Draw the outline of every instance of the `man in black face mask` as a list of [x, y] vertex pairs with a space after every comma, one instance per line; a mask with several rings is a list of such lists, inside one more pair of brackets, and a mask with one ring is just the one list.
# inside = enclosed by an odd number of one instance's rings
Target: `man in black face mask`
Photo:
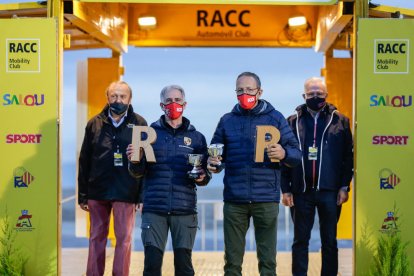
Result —
[[308, 248], [316, 210], [318, 210], [322, 248], [322, 266], [321, 275], [329, 275], [336, 276], [338, 271], [338, 253], [336, 236], [337, 232], [337, 224], [342, 204], [348, 200], [349, 185], [353, 175], [353, 141], [348, 118], [337, 111], [336, 107], [326, 102], [328, 94], [325, 84], [322, 79], [313, 77], [305, 81], [303, 97], [307, 103], [296, 107], [296, 113], [288, 118], [289, 124], [298, 139], [302, 153], [302, 165], [294, 168], [283, 167], [281, 185], [283, 196], [282, 201], [284, 205], [291, 207], [291, 213], [294, 224], [294, 239], [292, 247], [292, 275], [307, 275], [308, 265]]
[[138, 207], [141, 187], [141, 180], [130, 176], [128, 169], [128, 160], [126, 154], [126, 149], [132, 138], [132, 129], [134, 125], [146, 126], [147, 122], [139, 115], [134, 113], [131, 104], [132, 91], [128, 84], [122, 81], [118, 81], [110, 84], [106, 92], [108, 104], [101, 113], [92, 118], [88, 123], [85, 129], [85, 134], [79, 158], [78, 193], [78, 201], [80, 208], [90, 213], [90, 230], [89, 253], [86, 275], [103, 275], [105, 266], [105, 252], [111, 211], [113, 211], [116, 243], [113, 267], [113, 275], [128, 275], [130, 261], [132, 232], [135, 222], [135, 213]]

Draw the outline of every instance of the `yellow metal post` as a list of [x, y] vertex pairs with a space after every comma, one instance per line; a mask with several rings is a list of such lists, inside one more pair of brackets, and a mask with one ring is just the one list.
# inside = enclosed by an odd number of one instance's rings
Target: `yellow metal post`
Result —
[[62, 205], [61, 176], [60, 172], [61, 164], [61, 135], [60, 124], [62, 115], [61, 113], [62, 97], [61, 97], [63, 89], [63, 37], [64, 33], [63, 14], [63, 0], [47, 0], [47, 18], [55, 18], [57, 23], [57, 29], [58, 33], [57, 36], [58, 40], [57, 41], [58, 45], [57, 50], [57, 89], [58, 93], [57, 98], [58, 107], [57, 108], [58, 112], [57, 123], [58, 155], [58, 170], [57, 174], [58, 178], [57, 181], [58, 185], [57, 192], [58, 207], [56, 211], [57, 211], [58, 223], [57, 236], [58, 240], [57, 242], [58, 246], [57, 255], [57, 265], [58, 275], [62, 274], [61, 273], [61, 250], [62, 246], [61, 244], [62, 212]]

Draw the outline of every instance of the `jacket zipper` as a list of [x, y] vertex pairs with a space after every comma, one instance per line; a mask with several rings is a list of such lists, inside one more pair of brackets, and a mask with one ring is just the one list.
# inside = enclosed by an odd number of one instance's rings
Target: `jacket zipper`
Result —
[[[169, 209], [168, 214], [171, 214], [172, 210], [172, 206], [173, 192], [173, 184], [171, 180], [170, 182], [170, 196]], [[172, 139], [173, 149], [173, 156], [177, 155], [176, 154], [176, 141], [175, 136], [174, 134]], [[171, 177], [173, 177], [173, 170], [170, 168]]]
[[320, 180], [321, 176], [322, 161], [323, 151], [323, 144], [324, 136], [326, 132], [326, 131], [332, 122], [334, 116], [337, 111], [338, 110], [334, 110], [328, 123], [324, 130], [324, 131], [322, 135], [320, 149], [321, 149], [320, 154], [319, 166], [318, 179], [317, 191], [319, 191]]
[[[301, 138], [300, 140], [299, 129], [299, 115], [297, 111], [296, 112], [297, 119], [296, 122], [296, 133], [299, 143], [299, 147], [301, 151], [302, 152], [303, 152]], [[306, 190], [306, 184], [305, 175], [304, 162], [303, 153], [301, 159], [302, 163], [303, 181], [304, 186], [303, 191], [304, 193]]]

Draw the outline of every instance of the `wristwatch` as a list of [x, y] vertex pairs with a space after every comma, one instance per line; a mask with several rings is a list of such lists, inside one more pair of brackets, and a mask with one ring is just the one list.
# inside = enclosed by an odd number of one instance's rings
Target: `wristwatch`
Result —
[[340, 188], [342, 189], [341, 190], [348, 192], [350, 191], [350, 187], [348, 186], [344, 186]]

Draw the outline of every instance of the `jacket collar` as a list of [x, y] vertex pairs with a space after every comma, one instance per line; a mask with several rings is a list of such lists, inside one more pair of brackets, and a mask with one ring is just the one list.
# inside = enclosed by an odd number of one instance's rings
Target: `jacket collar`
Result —
[[[109, 110], [109, 105], [107, 104], [99, 114], [98, 116], [106, 123], [111, 124], [112, 126], [112, 122], [108, 115], [110, 111]], [[134, 113], [132, 105], [130, 104], [128, 108], [126, 117], [125, 118], [123, 124], [126, 120], [127, 121], [129, 122], [133, 116]]]
[[252, 115], [257, 115], [271, 112], [274, 108], [270, 103], [265, 100], [259, 99], [258, 104], [252, 110], [248, 110], [241, 108], [242, 107], [238, 104], [235, 105], [232, 110], [232, 113], [239, 115], [245, 116]]
[[[326, 103], [325, 107], [319, 112], [321, 112], [325, 113], [327, 115], [332, 115], [335, 110], [337, 110], [337, 108], [333, 105], [329, 103]], [[303, 105], [299, 105], [296, 109], [297, 112], [299, 117], [303, 116], [305, 112], [308, 113], [309, 113], [307, 109], [307, 105], [305, 104], [301, 104]]]
[[174, 134], [184, 131], [193, 131], [196, 129], [195, 128], [186, 117], [183, 117], [182, 125], [179, 128], [175, 129], [173, 128], [166, 122], [165, 115], [162, 115], [157, 121], [151, 124], [152, 127], [157, 128], [161, 128], [166, 130]]

